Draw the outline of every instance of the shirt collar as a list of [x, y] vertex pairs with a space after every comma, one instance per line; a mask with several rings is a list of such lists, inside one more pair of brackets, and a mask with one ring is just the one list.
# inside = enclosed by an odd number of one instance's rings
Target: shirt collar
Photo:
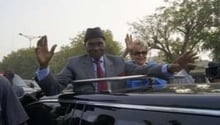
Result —
[[[104, 62], [104, 57], [102, 55], [99, 60], [100, 62]], [[93, 62], [95, 61], [95, 59], [91, 57]]]

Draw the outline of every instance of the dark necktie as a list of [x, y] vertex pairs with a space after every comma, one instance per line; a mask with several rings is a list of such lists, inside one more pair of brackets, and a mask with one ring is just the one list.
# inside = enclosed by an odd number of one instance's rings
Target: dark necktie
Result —
[[[95, 60], [95, 61], [97, 68], [97, 78], [104, 78], [105, 76], [105, 74], [101, 66], [100, 61], [101, 60]], [[106, 81], [98, 81], [100, 82], [96, 82], [98, 83], [97, 87], [98, 91], [103, 91], [107, 90], [107, 85]]]

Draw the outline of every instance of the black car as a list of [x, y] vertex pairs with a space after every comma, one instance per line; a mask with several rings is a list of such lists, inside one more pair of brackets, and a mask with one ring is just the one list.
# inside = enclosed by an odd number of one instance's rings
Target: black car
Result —
[[109, 92], [99, 93], [68, 93], [64, 93], [58, 96], [52, 97], [44, 97], [37, 101], [27, 105], [25, 107], [30, 116], [29, 124], [35, 125], [39, 124], [67, 125], [220, 125], [220, 83], [205, 83], [203, 84], [184, 84], [180, 85], [170, 84], [165, 88], [155, 89], [154, 87], [150, 86], [143, 88], [131, 89], [127, 89]]

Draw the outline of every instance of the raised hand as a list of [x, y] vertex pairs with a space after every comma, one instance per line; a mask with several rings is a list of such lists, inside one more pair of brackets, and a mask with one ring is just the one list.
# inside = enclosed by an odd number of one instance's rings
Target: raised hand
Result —
[[133, 42], [132, 35], [126, 34], [125, 42], [126, 46], [126, 51], [130, 51], [129, 52], [133, 49]]
[[174, 60], [172, 64], [169, 65], [168, 70], [171, 72], [177, 72], [181, 70], [182, 69], [186, 69], [186, 71], [189, 67], [191, 65], [195, 62], [196, 58], [197, 60], [198, 58], [197, 54], [191, 51], [187, 52], [180, 56], [175, 60]]
[[178, 63], [179, 64], [181, 68], [187, 69], [188, 64], [193, 63], [194, 63], [197, 58], [198, 60], [198, 58], [197, 54], [191, 51], [185, 53], [184, 54], [177, 58], [176, 63]]
[[35, 49], [35, 53], [39, 64], [41, 69], [44, 68], [48, 67], [49, 63], [49, 62], [53, 56], [54, 54], [55, 49], [57, 45], [53, 45], [50, 50], [51, 51], [48, 51], [48, 47], [47, 38], [48, 37], [44, 36], [40, 38], [37, 43], [37, 47]]

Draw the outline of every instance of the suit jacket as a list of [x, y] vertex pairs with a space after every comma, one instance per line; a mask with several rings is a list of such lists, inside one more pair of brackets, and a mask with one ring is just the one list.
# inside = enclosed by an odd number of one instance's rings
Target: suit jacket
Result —
[[[82, 55], [82, 56], [71, 57], [61, 72], [56, 75], [58, 76], [54, 77], [50, 72], [47, 77], [42, 80], [38, 81], [39, 84], [42, 89], [46, 95], [52, 95], [57, 94], [63, 90], [72, 80], [79, 80], [84, 79], [95, 78], [95, 73], [93, 65], [93, 62], [90, 56], [86, 55]], [[152, 76], [156, 76], [160, 78], [167, 79], [165, 75], [161, 72], [161, 69], [162, 65], [156, 65], [148, 67], [149, 66], [137, 66], [137, 65], [124, 62], [123, 58], [119, 56], [105, 55], [103, 56], [104, 60], [105, 73], [106, 77], [108, 77], [119, 76], [123, 74], [128, 75], [147, 74], [145, 75]], [[76, 84], [73, 86], [77, 89], [74, 91], [84, 91], [91, 92], [95, 90], [94, 88], [95, 88], [94, 84], [88, 83]], [[115, 82], [111, 84], [111, 88], [112, 90], [121, 89], [126, 87], [126, 83], [119, 83]]]
[[2, 76], [0, 76], [0, 125], [19, 125], [27, 121], [29, 117], [28, 116], [22, 106], [19, 100], [13, 90], [11, 86], [9, 81], [5, 78]]

